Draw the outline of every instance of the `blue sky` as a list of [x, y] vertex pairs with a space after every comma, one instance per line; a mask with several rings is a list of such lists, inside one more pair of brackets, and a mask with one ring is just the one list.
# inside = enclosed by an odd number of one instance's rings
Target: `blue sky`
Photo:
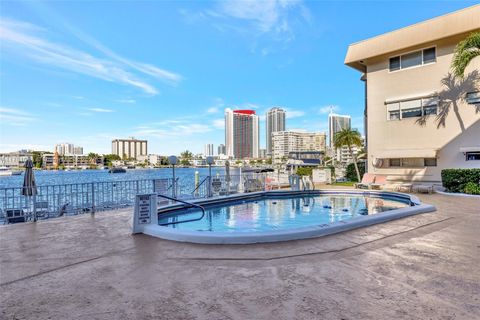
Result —
[[[204, 143], [224, 143], [223, 112], [225, 108], [254, 108], [263, 120], [267, 109], [274, 106], [287, 108], [287, 128], [326, 132], [328, 111], [332, 105], [338, 113], [352, 115], [352, 125], [362, 131], [363, 86], [358, 72], [345, 66], [343, 62], [348, 44], [472, 5], [476, 1], [405, 1], [401, 2], [319, 1], [271, 1], [184, 1], [174, 2], [160, 1], [116, 2], [110, 1], [0, 2], [0, 152], [13, 151], [25, 148], [52, 150], [55, 143], [68, 142], [83, 146], [85, 151], [109, 153], [112, 139], [132, 136], [149, 140], [149, 153], [174, 154], [186, 149], [201, 153]], [[265, 146], [264, 121], [261, 121], [261, 147]]]

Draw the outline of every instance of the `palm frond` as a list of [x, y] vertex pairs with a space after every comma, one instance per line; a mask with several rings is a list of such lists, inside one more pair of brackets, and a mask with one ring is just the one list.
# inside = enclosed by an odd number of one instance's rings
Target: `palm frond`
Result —
[[476, 32], [471, 34], [465, 39], [457, 44], [454, 52], [454, 56], [452, 62], [452, 68], [453, 72], [456, 77], [463, 78], [465, 70], [468, 65], [475, 57], [480, 56], [480, 32]]

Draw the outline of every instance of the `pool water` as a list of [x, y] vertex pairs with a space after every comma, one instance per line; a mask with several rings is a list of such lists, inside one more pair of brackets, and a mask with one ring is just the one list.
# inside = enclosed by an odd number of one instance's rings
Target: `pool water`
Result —
[[[405, 199], [380, 197], [369, 195], [315, 195], [313, 196], [305, 196], [251, 199], [226, 204], [205, 206], [206, 214], [202, 220], [168, 225], [165, 227], [174, 228], [180, 230], [222, 232], [246, 232], [282, 230], [334, 223], [335, 222], [348, 220], [356, 217], [376, 214], [387, 211], [411, 206], [410, 201]], [[201, 210], [192, 208], [182, 210], [167, 214], [159, 214], [159, 225], [177, 221], [193, 219], [201, 216]]]

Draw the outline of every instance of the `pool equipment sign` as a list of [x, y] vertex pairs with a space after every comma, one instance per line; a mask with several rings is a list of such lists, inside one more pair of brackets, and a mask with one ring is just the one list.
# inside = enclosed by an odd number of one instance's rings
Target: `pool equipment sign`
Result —
[[133, 233], [142, 233], [144, 225], [149, 225], [153, 223], [158, 224], [157, 207], [157, 194], [140, 194], [136, 196], [134, 213], [133, 222]]

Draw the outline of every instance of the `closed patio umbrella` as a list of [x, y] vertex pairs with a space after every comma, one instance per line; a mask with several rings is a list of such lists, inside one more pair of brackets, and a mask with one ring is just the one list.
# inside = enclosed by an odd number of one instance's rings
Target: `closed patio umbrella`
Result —
[[228, 184], [230, 181], [230, 164], [228, 160], [225, 163], [225, 180]]
[[33, 171], [33, 164], [32, 160], [28, 159], [25, 163], [25, 170], [23, 187], [21, 193], [23, 195], [28, 197], [32, 197], [33, 195], [33, 203], [34, 221], [36, 221], [36, 217], [35, 198], [37, 194], [37, 189], [35, 181], [35, 179]]

